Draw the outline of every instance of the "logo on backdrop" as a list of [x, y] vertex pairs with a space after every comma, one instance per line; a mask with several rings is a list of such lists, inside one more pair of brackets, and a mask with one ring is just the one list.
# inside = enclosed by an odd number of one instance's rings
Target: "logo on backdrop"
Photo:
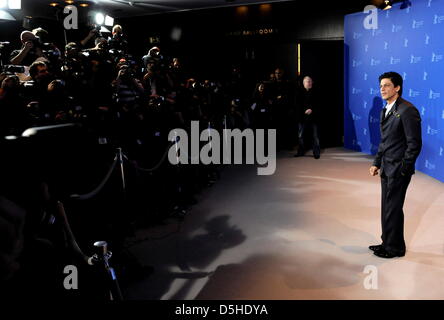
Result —
[[400, 63], [401, 61], [401, 59], [400, 58], [390, 57], [390, 65], [395, 65]]
[[421, 62], [422, 57], [420, 56], [414, 56], [412, 53], [410, 57], [410, 62], [411, 64], [415, 64]]
[[418, 91], [412, 90], [414, 89], [409, 89], [409, 93], [408, 96], [411, 97], [416, 97], [420, 95], [420, 92]]
[[442, 60], [443, 59], [443, 55], [441, 54], [437, 54], [433, 52], [432, 53], [432, 57], [431, 62], [438, 62]]
[[443, 15], [439, 16], [435, 14], [434, 17], [433, 25], [434, 24], [439, 24], [443, 22], [444, 21], [444, 17]]
[[358, 39], [362, 37], [362, 33], [354, 32], [353, 35], [353, 39]]
[[374, 95], [379, 93], [379, 90], [378, 89], [370, 88], [370, 95]]
[[425, 160], [425, 167], [430, 170], [434, 170], [436, 169], [436, 165], [427, 160]]
[[370, 123], [378, 123], [380, 121], [379, 118], [374, 117], [370, 115], [369, 120]]
[[372, 36], [374, 37], [380, 35], [382, 32], [382, 30], [378, 29], [373, 29], [372, 32]]
[[432, 100], [440, 98], [440, 94], [439, 92], [435, 92], [431, 89], [430, 88], [429, 95], [429, 99], [433, 99]]
[[434, 135], [438, 134], [439, 130], [435, 129], [433, 129], [429, 124], [427, 127], [427, 134], [430, 135]]
[[397, 33], [401, 31], [402, 29], [402, 25], [397, 25], [393, 24], [392, 27], [392, 33]]
[[362, 92], [362, 90], [360, 89], [358, 89], [354, 87], [352, 89], [352, 94], [358, 94]]
[[422, 20], [416, 21], [418, 20], [413, 20], [412, 23], [412, 29], [417, 29], [423, 26], [424, 25], [424, 21]]
[[362, 65], [362, 61], [354, 60], [353, 58], [353, 67], [357, 67], [361, 65]]
[[376, 66], [380, 64], [381, 62], [382, 61], [377, 59], [371, 58], [371, 66]]

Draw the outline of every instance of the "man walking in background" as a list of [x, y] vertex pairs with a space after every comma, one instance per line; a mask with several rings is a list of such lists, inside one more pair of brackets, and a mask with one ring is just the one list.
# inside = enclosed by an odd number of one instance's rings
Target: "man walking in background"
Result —
[[406, 251], [403, 232], [404, 228], [404, 219], [403, 206], [408, 186], [415, 171], [415, 162], [421, 150], [422, 144], [420, 115], [416, 107], [402, 98], [403, 79], [397, 72], [386, 72], [379, 77], [381, 97], [387, 102], [386, 106], [382, 109], [380, 125], [381, 133], [381, 139], [375, 159], [369, 173], [373, 176], [380, 174], [382, 191], [381, 200], [382, 245], [370, 245], [369, 249], [373, 251], [376, 256], [384, 258], [403, 257]]
[[299, 157], [304, 156], [306, 149], [306, 145], [304, 139], [307, 129], [312, 134], [313, 154], [315, 159], [320, 159], [320, 144], [319, 139], [318, 124], [320, 116], [320, 109], [317, 92], [313, 87], [313, 79], [309, 76], [305, 76], [303, 79], [303, 87], [299, 91], [297, 99], [299, 123], [298, 134], [299, 145], [297, 153], [294, 157]]

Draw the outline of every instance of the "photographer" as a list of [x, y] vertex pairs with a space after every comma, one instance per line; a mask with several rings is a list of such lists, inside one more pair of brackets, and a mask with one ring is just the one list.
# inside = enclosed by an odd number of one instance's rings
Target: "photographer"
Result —
[[133, 109], [139, 98], [143, 93], [144, 89], [140, 81], [135, 78], [134, 71], [127, 65], [122, 65], [119, 70], [117, 78], [113, 81], [113, 87], [115, 91], [115, 95], [117, 104], [125, 111]]
[[148, 52], [148, 54], [142, 57], [143, 64], [145, 68], [145, 71], [149, 72], [151, 66], [155, 65], [160, 67], [163, 59], [163, 57], [160, 53], [160, 49], [157, 47], [152, 47]]
[[31, 65], [29, 71], [31, 80], [24, 83], [24, 94], [26, 98], [27, 109], [33, 125], [46, 125], [50, 119], [50, 114], [48, 111], [48, 107], [50, 100], [48, 93], [48, 86], [54, 78], [48, 70], [47, 63], [38, 60]]
[[127, 50], [128, 44], [123, 35], [122, 26], [118, 25], [115, 25], [112, 30], [112, 37], [108, 38], [109, 48], [113, 51], [116, 58], [120, 58], [124, 56], [127, 52]]
[[49, 64], [50, 71], [55, 74], [57, 74], [60, 72], [60, 68], [62, 61], [62, 56], [61, 52], [58, 48], [54, 43], [50, 41], [49, 34], [45, 29], [38, 27], [40, 28], [33, 29], [32, 32], [37, 38], [36, 44], [39, 49], [40, 47], [43, 53], [50, 63]]
[[32, 32], [28, 31], [23, 31], [20, 36], [22, 44], [23, 44], [21, 49], [13, 51], [10, 56], [10, 63], [14, 65], [22, 65], [29, 66], [38, 59], [44, 61], [48, 61], [48, 59], [43, 52], [43, 51], [39, 44], [39, 40]]
[[81, 102], [88, 99], [84, 94], [87, 89], [88, 80], [90, 76], [87, 71], [87, 65], [88, 61], [86, 57], [80, 53], [80, 49], [78, 45], [74, 42], [69, 42], [65, 47], [65, 54], [63, 62], [61, 68], [61, 74], [66, 83], [66, 87], [69, 94], [75, 98], [75, 100]]
[[0, 91], [0, 136], [12, 135], [21, 133], [27, 126], [26, 110], [23, 96], [21, 91], [20, 82], [17, 76], [13, 75], [5, 75], [4, 79], [0, 83], [1, 84]]

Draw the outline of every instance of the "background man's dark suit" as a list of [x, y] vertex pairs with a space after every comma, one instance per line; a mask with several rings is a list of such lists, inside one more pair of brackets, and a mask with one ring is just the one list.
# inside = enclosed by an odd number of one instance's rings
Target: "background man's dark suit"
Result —
[[421, 150], [422, 145], [421, 128], [421, 119], [418, 110], [409, 102], [399, 97], [387, 116], [384, 116], [386, 109], [381, 112], [381, 140], [376, 157], [373, 164], [380, 169], [382, 192], [381, 214], [382, 230], [382, 240], [384, 249], [391, 253], [401, 255], [405, 254], [405, 245], [403, 233], [404, 227], [404, 219], [403, 206], [407, 189], [412, 175], [415, 171], [415, 162]]

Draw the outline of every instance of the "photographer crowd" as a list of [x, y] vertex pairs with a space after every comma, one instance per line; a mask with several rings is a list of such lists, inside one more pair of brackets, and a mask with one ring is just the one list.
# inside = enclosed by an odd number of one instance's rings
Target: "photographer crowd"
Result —
[[[94, 240], [106, 238], [118, 252], [123, 252], [123, 241], [135, 223], [141, 224], [173, 216], [183, 218], [188, 207], [196, 203], [196, 193], [217, 180], [220, 168], [216, 165], [174, 166], [165, 161], [163, 156], [171, 143], [167, 138], [171, 129], [180, 128], [190, 132], [192, 121], [200, 121], [200, 128], [212, 128], [217, 130], [239, 128], [278, 129], [278, 149], [292, 148], [297, 138], [297, 121], [308, 113], [300, 112], [297, 86], [285, 79], [283, 69], [277, 68], [270, 79], [258, 82], [253, 92], [242, 76], [240, 69], [235, 67], [227, 79], [199, 79], [185, 72], [179, 58], [167, 58], [159, 47], [152, 47], [144, 57], [138, 58], [130, 54], [121, 26], [115, 25], [108, 40], [94, 28], [81, 42], [68, 42], [62, 51], [49, 41], [50, 35], [42, 28], [22, 32], [20, 36], [22, 47], [11, 52], [9, 62], [4, 67], [0, 76], [0, 137], [20, 136], [26, 128], [71, 123], [78, 123], [95, 137], [98, 145], [107, 145], [112, 149], [121, 148], [132, 167], [127, 167], [127, 187], [121, 201], [117, 200], [121, 194], [111, 187], [106, 188], [98, 199], [85, 205], [67, 204], [67, 208], [72, 212], [90, 211], [91, 216], [70, 214], [74, 233], [79, 230], [77, 242], [84, 248]], [[41, 283], [51, 268], [31, 268], [39, 256], [51, 256], [55, 246], [32, 243], [42, 237], [54, 243], [60, 240], [60, 235], [45, 232], [41, 223], [32, 226], [34, 237], [25, 236], [25, 247], [36, 247], [37, 252], [24, 251], [28, 256], [2, 263], [12, 266], [0, 281], [9, 281], [9, 288], [18, 282], [24, 284], [32, 276], [17, 274], [17, 263], [29, 264], [22, 270], [46, 270], [40, 281]], [[54, 210], [56, 200], [66, 200], [69, 196], [59, 191], [52, 193], [59, 185], [51, 186], [46, 177], [41, 177], [38, 189], [48, 189], [43, 200], [34, 202], [41, 212]], [[27, 208], [29, 197], [12, 195], [17, 189], [2, 186], [1, 191], [5, 198], [0, 197], [1, 220], [17, 207]], [[128, 261], [117, 254], [116, 263], [123, 270]], [[96, 45], [92, 48], [85, 48], [92, 40]], [[96, 178], [93, 169], [84, 169]], [[83, 181], [74, 181], [72, 185], [79, 186]], [[10, 233], [14, 234], [16, 226], [12, 226]], [[51, 263], [52, 259], [47, 259], [43, 263]], [[119, 185], [116, 179], [111, 184]], [[11, 198], [20, 200], [9, 202]], [[10, 181], [18, 180], [12, 176]]]

